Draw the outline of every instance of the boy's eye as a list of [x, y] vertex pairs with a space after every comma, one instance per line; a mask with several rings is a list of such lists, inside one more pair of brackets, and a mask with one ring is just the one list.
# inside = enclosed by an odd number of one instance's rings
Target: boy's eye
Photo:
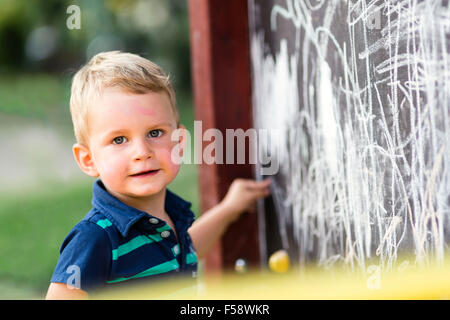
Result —
[[113, 139], [113, 143], [116, 144], [121, 144], [125, 142], [126, 138], [122, 136], [118, 137], [117, 137]]
[[157, 129], [155, 130], [151, 130], [148, 134], [148, 136], [152, 138], [156, 138], [160, 136], [163, 133], [162, 130]]

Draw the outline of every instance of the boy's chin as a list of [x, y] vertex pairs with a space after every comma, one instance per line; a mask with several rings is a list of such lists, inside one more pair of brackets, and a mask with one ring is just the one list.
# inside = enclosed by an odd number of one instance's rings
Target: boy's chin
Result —
[[157, 194], [161, 192], [165, 188], [165, 184], [161, 186], [154, 186], [135, 188], [131, 188], [127, 193], [131, 196], [138, 198], [143, 198], [152, 196]]
[[147, 197], [152, 196], [158, 194], [165, 189], [166, 185], [166, 184], [161, 181], [162, 182], [158, 182], [142, 184], [129, 186], [127, 193], [135, 197]]

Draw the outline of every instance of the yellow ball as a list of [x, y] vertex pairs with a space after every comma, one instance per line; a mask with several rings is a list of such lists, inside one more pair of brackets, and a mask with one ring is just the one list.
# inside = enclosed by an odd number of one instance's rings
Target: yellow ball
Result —
[[284, 250], [278, 250], [271, 255], [269, 259], [269, 266], [270, 270], [271, 270], [278, 273], [284, 273], [288, 271], [290, 267], [290, 261], [288, 253]]

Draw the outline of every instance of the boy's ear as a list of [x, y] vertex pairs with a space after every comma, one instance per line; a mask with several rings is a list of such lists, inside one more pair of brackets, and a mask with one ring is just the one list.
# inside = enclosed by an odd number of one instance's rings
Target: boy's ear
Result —
[[88, 147], [82, 144], [77, 143], [75, 144], [74, 144], [72, 149], [76, 161], [82, 171], [86, 174], [92, 177], [98, 177], [99, 175], [93, 160], [92, 155]]

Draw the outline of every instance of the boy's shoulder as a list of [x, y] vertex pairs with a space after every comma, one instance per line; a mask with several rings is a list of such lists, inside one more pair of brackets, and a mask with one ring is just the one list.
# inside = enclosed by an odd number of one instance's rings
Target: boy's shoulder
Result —
[[92, 208], [72, 229], [72, 231], [76, 230], [80, 230], [87, 229], [93, 232], [104, 233], [105, 228], [111, 225], [111, 223], [107, 217], [100, 211], [94, 208]]
[[97, 230], [99, 230], [103, 229], [103, 230], [107, 229], [105, 228], [112, 225], [112, 224], [109, 218], [99, 210], [95, 208], [92, 208], [79, 223], [80, 224], [96, 225], [97, 226], [101, 228]]
[[60, 250], [60, 256], [50, 282], [69, 283], [73, 277], [79, 277], [78, 287], [81, 283], [81, 289], [86, 291], [96, 287], [104, 283], [109, 273], [109, 267], [112, 256], [112, 245], [110, 236], [102, 226], [101, 228], [102, 214], [95, 210], [91, 210], [86, 216], [73, 227], [63, 241]]
[[105, 229], [110, 224], [107, 218], [99, 211], [95, 209], [91, 209], [85, 216], [81, 221], [74, 225], [68, 234], [64, 242], [71, 240], [75, 236], [80, 236], [81, 234], [86, 237], [93, 237], [90, 239], [94, 240], [98, 238], [107, 236]]

